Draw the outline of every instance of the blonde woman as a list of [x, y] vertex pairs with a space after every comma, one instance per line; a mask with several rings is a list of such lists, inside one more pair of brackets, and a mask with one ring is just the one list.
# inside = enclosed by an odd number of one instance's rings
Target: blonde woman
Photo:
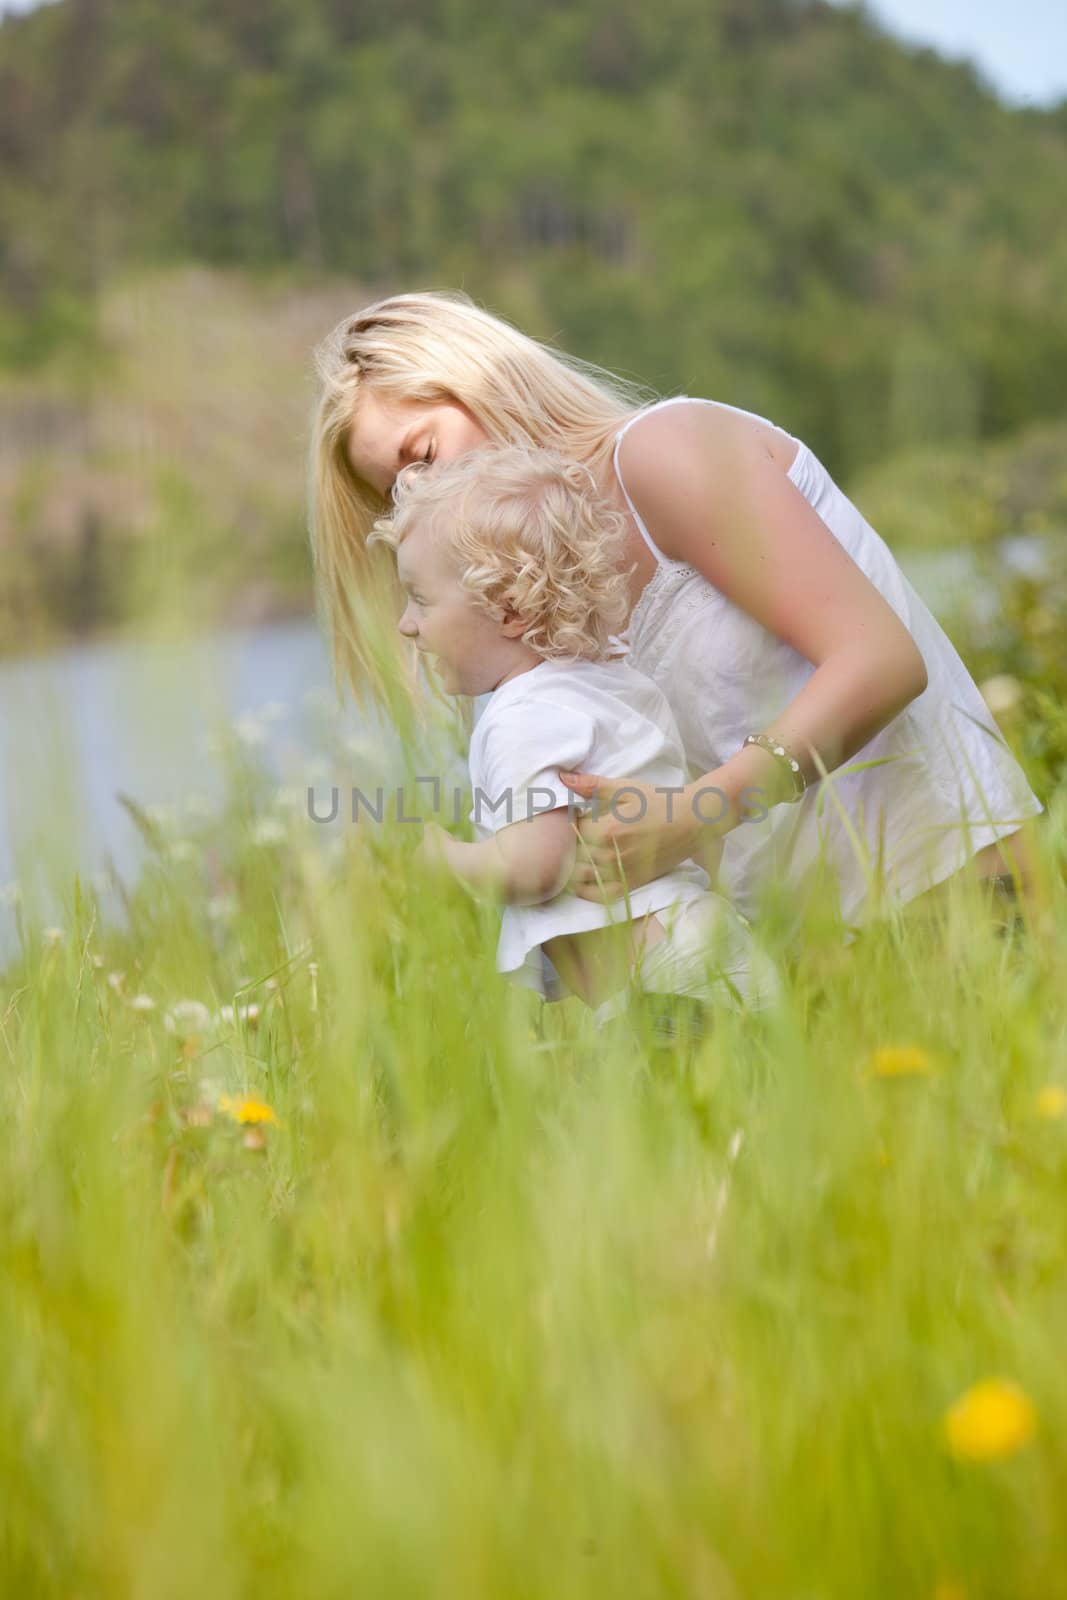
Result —
[[[619, 648], [666, 692], [681, 730], [690, 782], [680, 797], [646, 790], [619, 800], [603, 773], [564, 773], [564, 781], [585, 798], [598, 794], [600, 816], [579, 822], [582, 848], [570, 884], [577, 895], [596, 901], [644, 884], [702, 851], [711, 834], [723, 841], [719, 884], [748, 915], [771, 887], [799, 910], [810, 892], [833, 894], [849, 929], [863, 923], [887, 901], [901, 905], [966, 871], [1006, 890], [1031, 878], [1025, 823], [1042, 811], [955, 649], [878, 536], [805, 444], [763, 418], [720, 402], [676, 396], [650, 405], [617, 378], [536, 342], [455, 292], [391, 296], [344, 320], [316, 351], [320, 390], [313, 431], [311, 537], [320, 607], [331, 634], [338, 682], [383, 699], [397, 678], [389, 642], [399, 605], [394, 574], [367, 542], [405, 467], [445, 463], [488, 444], [524, 443], [556, 450], [589, 471], [602, 498], [626, 520], [622, 562], [630, 609]], [[763, 820], [745, 822], [744, 790], [763, 791]], [[725, 796], [715, 812], [693, 801], [708, 788]]]
[[420, 849], [425, 861], [443, 866], [474, 891], [492, 894], [504, 903], [497, 969], [548, 999], [576, 993], [604, 1020], [622, 1010], [631, 980], [643, 992], [679, 994], [714, 1009], [765, 1009], [780, 991], [776, 971], [743, 917], [709, 886], [708, 874], [694, 861], [684, 861], [611, 905], [593, 903], [566, 891], [576, 854], [574, 797], [558, 777], [560, 764], [592, 762], [619, 780], [678, 789], [685, 784], [684, 749], [667, 701], [655, 683], [622, 660], [608, 660], [611, 630], [630, 609], [620, 560], [624, 519], [590, 492], [588, 473], [555, 453], [523, 445], [470, 452], [435, 473], [407, 477], [393, 515], [377, 523], [368, 540], [392, 547], [406, 601], [398, 632], [435, 661], [448, 694], [490, 696], [475, 729], [469, 754], [476, 842], [461, 841], [430, 822]]

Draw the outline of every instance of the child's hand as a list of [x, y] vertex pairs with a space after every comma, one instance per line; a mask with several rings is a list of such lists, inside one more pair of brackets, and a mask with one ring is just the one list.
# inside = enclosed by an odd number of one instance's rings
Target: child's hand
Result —
[[438, 824], [432, 821], [426, 821], [422, 838], [415, 851], [415, 860], [420, 869], [430, 871], [450, 871], [449, 849], [452, 837]]

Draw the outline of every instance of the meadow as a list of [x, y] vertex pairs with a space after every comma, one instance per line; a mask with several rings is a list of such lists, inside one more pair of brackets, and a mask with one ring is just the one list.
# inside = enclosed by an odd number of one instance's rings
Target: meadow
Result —
[[[992, 626], [948, 628], [1048, 810], [1038, 840], [1039, 896], [1019, 929], [961, 888], [935, 915], [888, 918], [849, 946], [821, 903], [796, 927], [788, 903], [769, 904], [762, 931], [786, 978], [782, 1006], [762, 1018], [718, 1017], [706, 1034], [646, 1008], [599, 1032], [577, 1001], [543, 1008], [495, 974], [496, 910], [418, 874], [412, 825], [312, 825], [301, 792], [274, 780], [245, 724], [227, 734], [225, 801], [127, 799], [145, 865], [74, 876], [65, 829], [92, 786], [60, 758], [52, 796], [16, 758], [9, 787], [41, 799], [36, 857], [0, 882], [0, 1600], [353, 1600], [661, 1600], [1056, 1600], [1067, 1584], [1067, 562], [1056, 573], [1006, 582]], [[0, 656], [312, 615], [304, 494], [312, 348], [338, 319], [392, 289], [460, 286], [531, 333], [645, 384], [749, 407], [805, 439], [894, 549], [970, 548], [995, 580], [999, 538], [1067, 530], [1067, 264], [1065, 107], [1007, 107], [969, 65], [894, 38], [870, 8], [791, 0], [554, 0], [549, 4], [64, 0], [0, 8]], [[53, 716], [19, 710], [46, 765], [79, 715], [76, 695]], [[325, 725], [318, 760], [346, 794], [369, 765]], [[178, 724], [139, 661], [128, 694], [176, 746]], [[94, 768], [117, 769], [102, 722]]]
[[1059, 778], [1067, 732], [1045, 609], [1005, 595], [1011, 637], [968, 646], [1032, 678], [1001, 677], [1001, 716], [1048, 810], [1039, 839], [1042, 895], [1023, 928], [1003, 927], [962, 887], [934, 918], [891, 917], [846, 948], [831, 919], [814, 913], [795, 938], [771, 911], [764, 930], [788, 977], [782, 1007], [757, 1019], [723, 1015], [703, 1037], [640, 1012], [599, 1033], [578, 1001], [543, 1008], [494, 974], [496, 911], [414, 871], [415, 827], [313, 827], [299, 795], [277, 789], [235, 732], [224, 809], [135, 812], [148, 866], [104, 901], [92, 883], [71, 880], [55, 927], [9, 885], [21, 952], [0, 980], [0, 1340], [0, 1579], [4, 1594], [80, 1596], [627, 1596], [1044, 1600], [1064, 1590], [1067, 1475], [1067, 798]]

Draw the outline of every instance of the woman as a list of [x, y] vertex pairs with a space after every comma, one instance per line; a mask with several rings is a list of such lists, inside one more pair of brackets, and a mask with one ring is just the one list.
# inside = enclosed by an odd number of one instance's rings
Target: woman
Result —
[[615, 786], [590, 774], [564, 775], [576, 793], [598, 797], [601, 815], [579, 823], [585, 849], [570, 887], [591, 900], [646, 883], [721, 837], [720, 885], [748, 915], [775, 883], [799, 913], [806, 892], [834, 892], [847, 923], [861, 923], [885, 901], [905, 904], [964, 869], [993, 880], [1032, 877], [1022, 825], [1043, 809], [1002, 740], [961, 659], [878, 537], [804, 444], [760, 417], [717, 402], [678, 397], [642, 408], [639, 395], [610, 375], [538, 344], [457, 293], [392, 296], [343, 321], [316, 352], [321, 386], [313, 437], [311, 536], [320, 604], [331, 629], [337, 675], [357, 692], [387, 693], [387, 649], [399, 603], [391, 573], [365, 542], [404, 469], [449, 460], [490, 441], [548, 446], [586, 465], [598, 489], [628, 520], [629, 660], [664, 688], [683, 734], [692, 782], [680, 796], [640, 788], [615, 804]]

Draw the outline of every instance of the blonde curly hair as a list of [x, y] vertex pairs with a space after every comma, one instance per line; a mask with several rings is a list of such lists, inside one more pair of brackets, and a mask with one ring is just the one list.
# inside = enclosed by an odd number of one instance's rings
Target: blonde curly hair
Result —
[[614, 633], [623, 627], [629, 613], [628, 572], [620, 569], [625, 539], [625, 519], [600, 495], [589, 469], [553, 451], [524, 445], [482, 447], [445, 466], [424, 470], [408, 469], [397, 482], [395, 511], [374, 523], [367, 544], [384, 543], [395, 551], [416, 525], [445, 541], [456, 562], [460, 583], [480, 610], [500, 622], [510, 609], [527, 623], [521, 640], [544, 659], [605, 659]]

